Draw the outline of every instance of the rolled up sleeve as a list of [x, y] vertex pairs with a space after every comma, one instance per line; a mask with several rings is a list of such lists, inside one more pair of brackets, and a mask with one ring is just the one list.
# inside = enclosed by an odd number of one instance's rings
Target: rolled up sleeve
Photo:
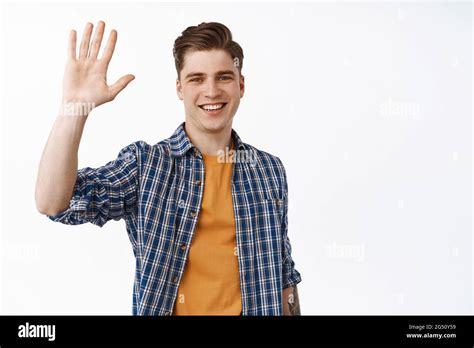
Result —
[[282, 270], [283, 286], [284, 289], [295, 285], [302, 281], [301, 276], [299, 272], [295, 269], [295, 263], [291, 255], [292, 251], [290, 240], [288, 236], [288, 187], [285, 169], [282, 164], [284, 178], [283, 189], [284, 203], [283, 208], [282, 229], [282, 238], [283, 244], [282, 248], [283, 254], [282, 256], [283, 264]]
[[119, 220], [132, 212], [135, 208], [137, 203], [138, 167], [140, 142], [136, 142], [122, 149], [119, 153], [116, 159], [99, 168], [83, 168], [78, 171], [72, 198], [68, 209], [56, 215], [47, 215], [53, 221], [71, 225], [83, 224], [89, 222], [101, 227], [108, 221], [112, 219]]

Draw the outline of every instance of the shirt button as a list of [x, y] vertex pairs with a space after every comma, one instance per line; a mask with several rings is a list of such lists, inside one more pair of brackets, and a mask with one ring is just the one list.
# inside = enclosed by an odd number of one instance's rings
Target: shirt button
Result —
[[186, 244], [182, 244], [180, 248], [181, 248], [182, 251], [185, 251], [187, 247], [187, 245]]
[[201, 184], [201, 180], [197, 180], [196, 179], [195, 184], [199, 186]]
[[178, 277], [176, 276], [174, 276], [172, 280], [173, 283], [177, 283], [178, 281]]
[[189, 214], [193, 217], [194, 217], [198, 214], [194, 211], [193, 211]]
[[164, 315], [169, 316], [171, 315], [171, 312], [170, 311], [166, 311], [165, 313], [164, 311]]

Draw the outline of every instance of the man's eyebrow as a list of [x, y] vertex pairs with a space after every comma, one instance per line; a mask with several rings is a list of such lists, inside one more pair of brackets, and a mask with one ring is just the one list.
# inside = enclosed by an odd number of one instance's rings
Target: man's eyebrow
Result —
[[[193, 77], [201, 77], [206, 75], [205, 73], [199, 72], [191, 72], [186, 75], [185, 78], [186, 79]], [[215, 75], [219, 76], [224, 75], [231, 75], [235, 76], [235, 73], [231, 70], [223, 70], [222, 71], [218, 71]]]
[[235, 75], [233, 71], [231, 70], [225, 70], [223, 71], [219, 71], [215, 74], [219, 76], [222, 75]]
[[203, 76], [206, 74], [202, 73], [196, 72], [192, 72], [188, 74], [185, 77], [185, 79], [187, 79], [191, 77], [198, 76]]

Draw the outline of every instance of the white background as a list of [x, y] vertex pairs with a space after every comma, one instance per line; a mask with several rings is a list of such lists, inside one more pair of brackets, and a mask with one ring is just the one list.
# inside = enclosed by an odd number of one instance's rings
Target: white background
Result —
[[472, 64], [472, 3], [324, 3], [289, 3], [102, 4], [4, 4], [2, 30], [2, 125], [1, 314], [131, 314], [134, 259], [123, 221], [111, 221], [101, 229], [94, 225], [68, 226], [53, 222], [35, 211], [34, 186], [41, 153], [58, 110], [69, 29], [77, 29], [80, 38], [85, 23], [105, 20], [107, 34], [113, 28], [118, 30], [118, 42], [109, 71], [110, 82], [129, 72], [137, 77], [114, 101], [93, 111], [86, 126], [79, 154], [81, 166], [98, 167], [115, 158], [121, 148], [139, 139], [152, 144], [170, 136], [184, 118], [184, 109], [175, 92], [175, 71], [172, 53], [173, 40], [188, 26], [207, 21], [220, 21], [229, 27], [244, 50], [243, 74], [246, 78], [246, 92], [233, 124], [243, 141], [280, 157], [286, 166], [290, 188], [289, 233], [296, 267], [304, 280], [298, 285], [302, 314], [472, 314], [472, 204], [471, 200]]

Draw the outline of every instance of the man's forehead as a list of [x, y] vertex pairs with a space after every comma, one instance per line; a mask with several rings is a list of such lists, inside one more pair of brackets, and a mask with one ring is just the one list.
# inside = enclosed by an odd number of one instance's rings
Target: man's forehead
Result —
[[181, 73], [186, 73], [191, 71], [195, 72], [208, 73], [212, 73], [225, 70], [232, 70], [236, 69], [231, 56], [229, 53], [223, 50], [208, 50], [206, 51], [198, 51], [190, 52], [185, 55], [183, 68]]

